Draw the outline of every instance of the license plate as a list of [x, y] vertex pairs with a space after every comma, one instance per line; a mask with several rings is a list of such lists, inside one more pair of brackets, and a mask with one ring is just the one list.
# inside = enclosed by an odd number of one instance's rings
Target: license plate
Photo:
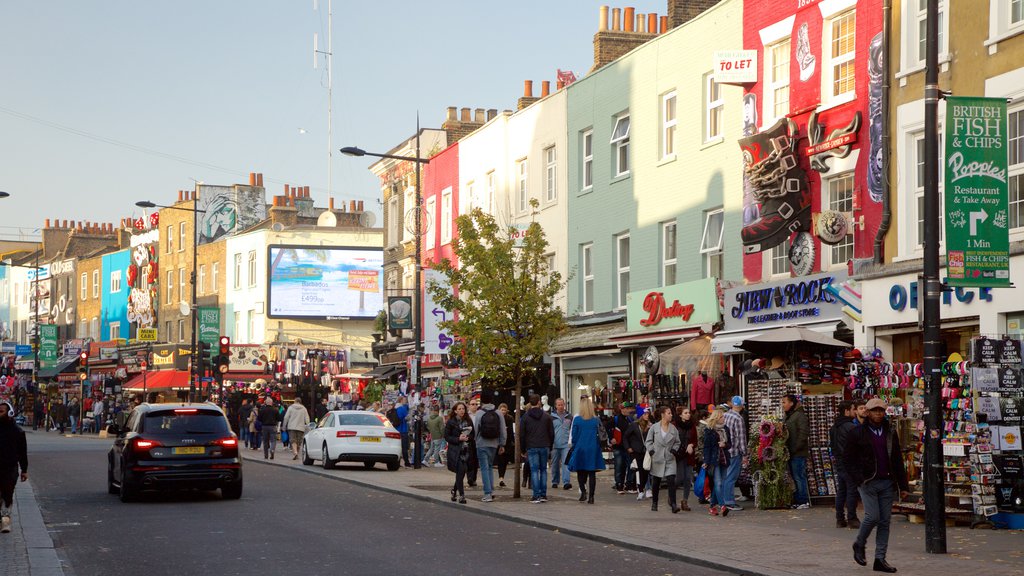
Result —
[[364, 437], [360, 437], [360, 441], [363, 442], [374, 442], [379, 443], [380, 441], [380, 437], [368, 436], [362, 436]]
[[199, 446], [193, 447], [177, 447], [173, 448], [172, 453], [176, 455], [190, 455], [205, 454], [205, 447]]

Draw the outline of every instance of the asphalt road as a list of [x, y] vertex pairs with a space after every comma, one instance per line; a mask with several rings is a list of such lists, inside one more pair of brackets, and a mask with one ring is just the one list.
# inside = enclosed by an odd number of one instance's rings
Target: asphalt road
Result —
[[107, 440], [59, 437], [39, 432], [29, 435], [30, 471], [44, 519], [71, 576], [240, 574], [251, 575], [387, 574], [504, 575], [641, 574], [711, 576], [725, 573], [468, 512], [447, 506], [401, 497], [279, 467], [248, 463], [245, 468], [245, 491], [240, 501], [222, 501], [218, 493], [158, 493], [137, 503], [123, 504], [105, 491]]

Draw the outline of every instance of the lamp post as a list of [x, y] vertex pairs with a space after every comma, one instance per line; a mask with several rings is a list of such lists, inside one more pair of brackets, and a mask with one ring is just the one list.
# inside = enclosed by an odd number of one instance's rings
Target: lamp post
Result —
[[[136, 202], [136, 206], [143, 208], [164, 208], [192, 212], [193, 216], [193, 227], [192, 242], [193, 246], [192, 257], [193, 268], [190, 275], [191, 291], [191, 303], [190, 307], [191, 317], [191, 343], [192, 375], [190, 382], [188, 401], [192, 402], [198, 384], [203, 374], [202, 366], [203, 362], [197, 350], [198, 315], [197, 300], [197, 274], [198, 260], [197, 256], [198, 214], [207, 212], [197, 208], [197, 194], [193, 194], [193, 208], [175, 206], [159, 205], [149, 201], [142, 201]], [[198, 185], [195, 191], [198, 192]]]
[[[420, 132], [419, 121], [417, 117], [416, 138], [416, 153], [415, 157], [387, 154], [371, 153], [356, 147], [346, 147], [339, 149], [343, 154], [357, 157], [368, 156], [405, 161], [415, 162], [415, 248], [416, 260], [414, 268], [414, 295], [416, 302], [415, 307], [417, 312], [414, 324], [414, 359], [412, 369], [411, 385], [418, 390], [420, 381], [420, 366], [423, 354], [422, 331], [422, 323], [424, 316], [422, 308], [423, 300], [421, 282], [422, 260], [422, 217], [421, 165], [429, 163], [429, 159], [422, 158], [420, 148]], [[421, 468], [421, 427], [416, 427], [416, 433], [414, 459], [414, 468]]]

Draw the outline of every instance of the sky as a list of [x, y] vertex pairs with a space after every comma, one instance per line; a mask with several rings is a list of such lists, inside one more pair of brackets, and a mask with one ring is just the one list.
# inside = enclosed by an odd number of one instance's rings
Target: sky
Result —
[[[0, 201], [0, 239], [34, 238], [46, 218], [111, 223], [142, 213], [134, 202], [173, 203], [179, 190], [192, 190], [196, 180], [212, 185], [247, 183], [249, 172], [262, 172], [269, 196], [282, 193], [284, 185], [309, 186], [318, 206], [327, 204], [329, 163], [333, 167], [332, 196], [339, 200], [359, 200], [379, 214], [380, 191], [368, 158], [347, 158], [336, 150], [351, 145], [383, 153], [414, 133], [417, 110], [423, 127], [440, 127], [447, 107], [514, 109], [526, 79], [534, 79], [535, 95], [546, 78], [554, 89], [556, 69], [572, 70], [581, 78], [591, 67], [600, 0], [521, 1], [514, 4], [474, 0], [333, 1], [333, 161], [328, 162], [326, 59], [313, 69], [313, 35], [318, 33], [320, 50], [327, 51], [327, 0], [284, 0], [10, 0], [0, 3], [0, 190], [12, 195]], [[666, 14], [665, 0], [633, 0], [638, 13]]]

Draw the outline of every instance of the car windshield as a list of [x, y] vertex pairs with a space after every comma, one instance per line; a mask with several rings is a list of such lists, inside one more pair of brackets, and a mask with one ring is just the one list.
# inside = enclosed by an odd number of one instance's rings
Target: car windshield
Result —
[[380, 415], [375, 413], [352, 413], [350, 414], [340, 414], [339, 426], [372, 426], [383, 427], [389, 425], [387, 419]]
[[218, 412], [212, 411], [188, 410], [176, 410], [155, 411], [146, 414], [140, 431], [147, 434], [160, 435], [210, 434], [230, 434], [226, 418]]

